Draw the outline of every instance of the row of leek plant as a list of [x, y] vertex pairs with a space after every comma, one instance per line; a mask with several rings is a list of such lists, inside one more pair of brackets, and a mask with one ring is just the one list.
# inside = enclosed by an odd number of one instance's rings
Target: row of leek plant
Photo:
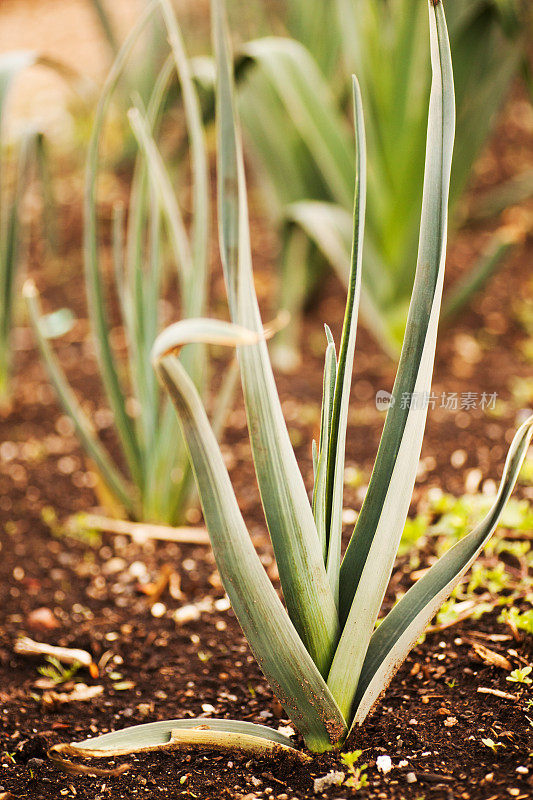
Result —
[[44, 142], [42, 133], [33, 126], [27, 125], [22, 134], [15, 159], [9, 159], [5, 142], [6, 106], [15, 81], [22, 71], [36, 64], [47, 62], [32, 51], [13, 51], [0, 57], [0, 264], [0, 403], [6, 403], [10, 395], [10, 377], [12, 366], [12, 334], [17, 296], [17, 274], [24, 259], [24, 239], [20, 210], [24, 195], [37, 170], [44, 179]]
[[[177, 283], [183, 316], [196, 316], [205, 313], [210, 222], [208, 166], [200, 109], [180, 30], [169, 0], [149, 3], [119, 51], [104, 86], [98, 103], [87, 159], [84, 213], [84, 248], [85, 278], [91, 329], [96, 344], [100, 373], [121, 451], [119, 460], [115, 460], [101, 441], [88, 414], [77, 399], [52, 348], [34, 284], [27, 282], [25, 291], [31, 322], [52, 384], [83, 445], [105, 485], [112, 510], [134, 519], [174, 525], [183, 522], [194, 489], [187, 452], [172, 406], [160, 388], [151, 367], [150, 352], [157, 334], [161, 299], [170, 279]], [[131, 187], [127, 219], [121, 204], [114, 207], [112, 226], [112, 253], [115, 296], [128, 344], [127, 363], [123, 366], [112, 349], [109, 304], [99, 233], [97, 189], [101, 165], [101, 142], [114, 93], [136, 45], [156, 13], [160, 13], [167, 29], [170, 48], [145, 108], [137, 96], [128, 117], [138, 147]], [[176, 73], [179, 80], [190, 153], [192, 181], [192, 223], [188, 226], [173, 184], [177, 177], [169, 172], [157, 144], [162, 109]], [[207, 383], [205, 348], [200, 344], [189, 347], [182, 357], [196, 390], [203, 394]]]
[[[285, 25], [291, 38], [269, 36], [252, 41], [241, 47], [236, 61], [242, 121], [266, 187], [266, 202], [280, 223], [284, 242], [280, 264], [282, 280], [281, 303], [297, 316], [314, 288], [325, 263], [329, 263], [346, 284], [351, 240], [351, 181], [353, 158], [347, 113], [350, 94], [346, 76], [355, 71], [362, 88], [369, 142], [367, 238], [361, 307], [364, 320], [385, 349], [396, 355], [402, 340], [414, 275], [423, 170], [423, 141], [429, 88], [425, 36], [425, 5], [418, 0], [303, 0], [287, 0]], [[465, 218], [465, 191], [475, 162], [487, 140], [512, 81], [527, 64], [527, 44], [532, 27], [531, 9], [519, 0], [454, 0], [447, 9], [457, 90], [457, 130], [450, 196], [450, 222], [456, 229]], [[457, 311], [502, 263], [517, 233], [502, 227], [443, 303], [446, 317]], [[280, 366], [295, 361], [295, 327], [291, 328], [278, 352]], [[526, 195], [533, 191], [530, 174], [525, 175]], [[524, 193], [523, 181], [516, 189], [518, 200]], [[295, 257], [302, 265], [294, 270]]]
[[[533, 416], [518, 430], [511, 445], [497, 496], [487, 516], [424, 574], [376, 626], [411, 500], [427, 413], [399, 402], [404, 393], [430, 392], [445, 261], [448, 194], [455, 120], [452, 66], [444, 12], [440, 0], [428, 0], [432, 72], [424, 183], [416, 279], [393, 395], [396, 401], [389, 409], [366, 498], [342, 561], [341, 540], [345, 443], [359, 301], [361, 292], [366, 185], [365, 138], [361, 97], [356, 79], [353, 83], [356, 137], [353, 242], [346, 310], [338, 354], [328, 328], [320, 439], [315, 448], [315, 483], [311, 503], [292, 448], [276, 388], [254, 288], [243, 157], [235, 107], [232, 67], [223, 0], [212, 0], [212, 18], [217, 67], [217, 158], [220, 249], [232, 322], [196, 318], [177, 322], [160, 334], [153, 349], [154, 365], [176, 408], [189, 451], [218, 568], [233, 609], [261, 669], [310, 750], [318, 752], [341, 746], [354, 726], [362, 724], [391, 677], [440, 606], [466, 572], [494, 530], [513, 487], [533, 432]], [[252, 452], [265, 515], [277, 562], [285, 607], [271, 583], [247, 532], [221, 453], [197, 391], [179, 354], [182, 347], [198, 341], [237, 348]], [[114, 756], [140, 750], [173, 749], [194, 745], [248, 748], [252, 751], [291, 752], [291, 740], [272, 729], [242, 721], [201, 719], [148, 723], [70, 745], [57, 745], [51, 755], [60, 762], [66, 754], [87, 757]]]

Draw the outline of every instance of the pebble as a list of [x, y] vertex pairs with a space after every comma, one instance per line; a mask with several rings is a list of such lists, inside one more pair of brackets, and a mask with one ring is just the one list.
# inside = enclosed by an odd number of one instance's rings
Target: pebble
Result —
[[153, 617], [158, 618], [162, 618], [165, 614], [167, 609], [165, 604], [161, 602], [157, 602], [152, 605], [151, 609], [151, 613]]
[[341, 785], [345, 777], [345, 773], [341, 771], [332, 770], [324, 776], [314, 779], [314, 793], [317, 794], [321, 793], [328, 787], [334, 785]]
[[516, 772], [520, 774], [525, 775], [529, 774], [529, 771], [527, 767], [523, 766], [520, 766], [516, 768]]
[[392, 763], [391, 758], [387, 755], [379, 755], [376, 760], [376, 764], [377, 770], [383, 774], [386, 774], [391, 771], [392, 767]]
[[45, 607], [41, 607], [30, 612], [27, 618], [27, 626], [33, 630], [44, 631], [49, 631], [57, 629], [60, 625], [57, 619], [49, 608]]
[[200, 612], [197, 606], [189, 604], [178, 609], [174, 612], [173, 617], [174, 621], [179, 625], [184, 625], [188, 623], [193, 621], [197, 621], [200, 617]]
[[226, 597], [218, 599], [214, 602], [214, 608], [219, 612], [227, 611], [232, 606], [227, 595]]
[[414, 772], [411, 772], [407, 773], [406, 778], [407, 783], [411, 784], [417, 782], [417, 778], [415, 773]]

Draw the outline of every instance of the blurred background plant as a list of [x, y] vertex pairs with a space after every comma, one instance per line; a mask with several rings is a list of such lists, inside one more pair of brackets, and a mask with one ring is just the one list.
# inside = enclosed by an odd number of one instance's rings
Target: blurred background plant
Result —
[[24, 259], [24, 227], [21, 221], [21, 207], [26, 191], [37, 171], [40, 175], [45, 195], [46, 191], [45, 147], [43, 135], [34, 125], [26, 124], [16, 142], [7, 144], [5, 134], [6, 105], [15, 80], [22, 71], [36, 64], [47, 62], [32, 51], [12, 51], [0, 57], [0, 405], [7, 404], [10, 393], [10, 375], [12, 363], [12, 330], [16, 297], [17, 272]]
[[[386, 350], [396, 356], [402, 338], [414, 273], [428, 91], [425, 6], [417, 0], [333, 0], [290, 0], [272, 7], [269, 24], [284, 28], [288, 36], [264, 37], [244, 44], [236, 63], [242, 120], [266, 190], [267, 205], [283, 231], [281, 304], [297, 316], [312, 291], [327, 262], [347, 281], [351, 231], [350, 208], [352, 192], [353, 157], [347, 111], [350, 73], [358, 74], [362, 88], [369, 138], [368, 220], [362, 310], [366, 323]], [[457, 101], [457, 129], [450, 202], [452, 233], [477, 215], [493, 215], [532, 192], [533, 179], [530, 171], [501, 188], [493, 197], [484, 197], [479, 209], [468, 207], [463, 197], [476, 160], [487, 140], [514, 79], [521, 75], [531, 87], [527, 48], [533, 18], [529, 4], [520, 0], [457, 0], [446, 7], [452, 47]], [[497, 269], [519, 232], [498, 228], [485, 251], [449, 294], [443, 315], [456, 313]], [[277, 354], [280, 365], [292, 366], [297, 360], [295, 345], [297, 329], [291, 325]], [[256, 3], [258, 24], [265, 28], [263, 4]]]
[[[348, 109], [351, 73], [360, 76], [369, 136], [372, 167], [369, 176], [365, 282], [361, 304], [364, 320], [382, 347], [395, 358], [399, 353], [414, 275], [420, 206], [428, 81], [428, 55], [424, 46], [427, 23], [424, 4], [414, 0], [306, 0], [242, 3], [236, 0], [228, 11], [240, 39], [259, 35], [239, 48], [235, 66], [240, 98], [240, 111], [251, 156], [259, 172], [261, 189], [269, 214], [277, 223], [281, 241], [279, 264], [281, 280], [280, 305], [290, 311], [294, 322], [276, 338], [274, 357], [280, 368], [293, 369], [298, 362], [297, 347], [300, 315], [328, 263], [346, 282], [350, 254], [353, 157]], [[464, 191], [514, 79], [520, 75], [531, 89], [527, 44], [533, 19], [529, 4], [523, 0], [456, 0], [447, 10], [454, 65], [458, 119], [450, 203], [452, 233], [474, 219], [491, 217], [533, 193], [533, 176], [530, 170], [467, 204]], [[443, 318], [454, 316], [498, 269], [521, 232], [508, 226], [499, 226], [475, 263], [460, 276], [445, 300]], [[164, 28], [154, 20], [122, 88], [134, 85], [145, 99], [159, 66], [165, 39]], [[191, 63], [205, 119], [213, 118], [213, 64], [210, 58], [196, 56]], [[118, 38], [106, 0], [90, 0], [110, 48], [116, 52]], [[204, 49], [206, 32], [198, 25], [187, 27], [188, 50], [194, 54]], [[121, 156], [128, 158], [132, 151], [125, 141]]]
[[[29, 283], [24, 287], [34, 331], [52, 383], [62, 404], [103, 481], [108, 509], [138, 520], [171, 524], [182, 522], [191, 498], [192, 483], [188, 459], [174, 412], [160, 391], [150, 363], [150, 350], [157, 334], [163, 294], [169, 287], [169, 278], [176, 279], [182, 317], [199, 316], [205, 311], [210, 227], [208, 166], [200, 108], [178, 24], [169, 0], [148, 4], [118, 53], [101, 95], [90, 140], [87, 163], [84, 214], [84, 259], [90, 323], [97, 349], [101, 379], [105, 389], [121, 451], [118, 463], [97, 437], [93, 424], [79, 403], [49, 343], [46, 321], [42, 316], [35, 286]], [[113, 269], [109, 287], [98, 220], [97, 183], [102, 166], [100, 149], [113, 94], [123, 77], [135, 48], [159, 8], [170, 44], [145, 106], [138, 92], [132, 91], [135, 106], [127, 113], [137, 148], [126, 217], [124, 206], [115, 203], [111, 227]], [[184, 117], [183, 148], [188, 140], [191, 170], [183, 163], [170, 170], [159, 149], [165, 145], [163, 114], [164, 105], [175, 100], [176, 75], [180, 83]], [[203, 394], [207, 383], [207, 367], [203, 346], [193, 345], [185, 350], [182, 358], [198, 390]], [[127, 344], [127, 363], [119, 360], [112, 346], [111, 301], [115, 297]], [[232, 378], [218, 396], [216, 425], [220, 426]], [[179, 200], [173, 185], [179, 185]], [[119, 91], [119, 104], [125, 100]]]

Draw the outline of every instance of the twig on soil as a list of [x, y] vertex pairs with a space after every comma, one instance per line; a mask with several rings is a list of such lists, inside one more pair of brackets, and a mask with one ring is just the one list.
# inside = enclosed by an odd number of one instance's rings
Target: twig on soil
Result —
[[181, 527], [174, 527], [154, 524], [138, 523], [125, 520], [119, 520], [97, 515], [84, 513], [71, 516], [66, 523], [66, 530], [78, 532], [82, 529], [87, 529], [114, 534], [130, 536], [137, 543], [142, 544], [150, 540], [166, 541], [181, 544], [209, 545], [210, 541], [207, 532], [204, 528]]
[[[170, 564], [165, 564], [161, 567], [160, 574], [155, 582], [150, 584], [145, 584], [142, 588], [143, 593], [147, 595], [150, 605], [153, 605], [158, 602], [168, 586], [170, 586], [173, 578], [178, 590], [179, 590], [179, 577], [174, 568]], [[180, 590], [178, 599], [183, 596]]]
[[497, 689], [493, 689], [486, 687], [478, 687], [477, 692], [479, 693], [492, 695], [502, 699], [506, 699], [515, 701], [519, 699], [516, 695], [502, 691]]
[[70, 774], [80, 774], [98, 776], [118, 776], [130, 769], [131, 765], [127, 763], [111, 769], [105, 769], [77, 764], [72, 762], [60, 755], [63, 751], [68, 752], [69, 745], [59, 745], [54, 745], [54, 746], [48, 750], [47, 756], [52, 763], [59, 769]]
[[86, 650], [67, 648], [54, 646], [34, 641], [28, 637], [21, 637], [14, 643], [14, 650], [17, 654], [30, 656], [39, 655], [50, 656], [65, 664], [79, 664], [88, 668], [92, 677], [98, 677], [98, 669], [90, 654]]
[[41, 702], [44, 706], [55, 707], [73, 702], [85, 702], [93, 699], [101, 695], [104, 691], [104, 687], [100, 685], [91, 686], [81, 683], [76, 685], [71, 692], [63, 692], [59, 693], [54, 691], [48, 691], [44, 692], [41, 698]]

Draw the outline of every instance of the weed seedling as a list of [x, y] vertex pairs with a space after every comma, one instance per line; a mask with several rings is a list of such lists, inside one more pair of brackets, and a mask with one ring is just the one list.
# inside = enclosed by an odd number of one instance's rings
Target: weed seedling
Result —
[[531, 684], [533, 681], [529, 676], [533, 669], [530, 665], [522, 668], [518, 668], [512, 671], [506, 679], [511, 682], [523, 684]]
[[493, 742], [495, 741], [489, 738], [486, 738], [481, 740], [483, 744], [493, 751], [496, 755], [497, 751], [497, 747], [505, 747], [504, 743], [498, 742]]
[[368, 776], [364, 770], [367, 768], [367, 764], [362, 764], [357, 767], [355, 766], [357, 762], [362, 754], [362, 749], [341, 754], [341, 760], [348, 770], [349, 776], [345, 781], [344, 785], [351, 788], [356, 792], [368, 784]]
[[47, 656], [46, 660], [50, 665], [45, 665], [38, 668], [38, 672], [44, 677], [53, 681], [55, 685], [59, 685], [68, 682], [78, 671], [81, 665], [77, 662], [68, 667], [63, 666], [59, 660], [52, 656]]

